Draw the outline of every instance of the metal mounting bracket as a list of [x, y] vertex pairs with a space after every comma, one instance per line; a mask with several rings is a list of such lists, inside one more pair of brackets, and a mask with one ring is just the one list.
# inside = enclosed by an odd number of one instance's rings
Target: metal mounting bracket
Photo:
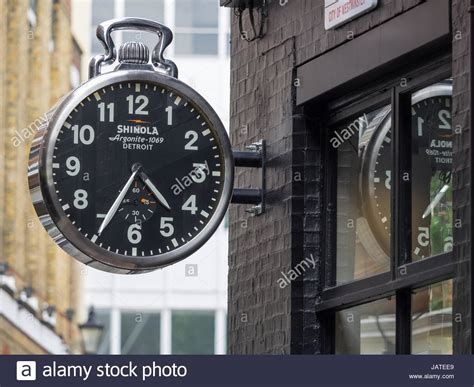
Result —
[[254, 206], [245, 210], [247, 212], [255, 216], [263, 214], [265, 211], [265, 188], [266, 147], [265, 140], [261, 140], [246, 147], [247, 151], [233, 151], [234, 163], [234, 167], [256, 168], [260, 168], [261, 182], [261, 188], [234, 188], [231, 203], [236, 204], [253, 204]]

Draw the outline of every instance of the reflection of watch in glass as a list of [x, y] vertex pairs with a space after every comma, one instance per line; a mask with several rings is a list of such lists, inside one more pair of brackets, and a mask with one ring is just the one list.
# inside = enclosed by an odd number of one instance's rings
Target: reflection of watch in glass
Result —
[[[413, 259], [422, 258], [449, 250], [452, 245], [452, 233], [451, 226], [452, 210], [451, 189], [452, 143], [451, 112], [452, 86], [451, 82], [444, 82], [423, 89], [415, 93], [412, 98], [412, 147], [411, 151], [412, 163], [412, 245]], [[377, 116], [370, 122], [364, 136], [370, 139], [364, 150], [360, 178], [361, 207], [370, 229], [363, 233], [369, 236], [361, 237], [361, 241], [368, 252], [376, 254], [375, 258], [381, 254], [373, 244], [374, 239], [387, 258], [390, 254], [391, 168], [391, 109], [388, 107], [381, 110]]]

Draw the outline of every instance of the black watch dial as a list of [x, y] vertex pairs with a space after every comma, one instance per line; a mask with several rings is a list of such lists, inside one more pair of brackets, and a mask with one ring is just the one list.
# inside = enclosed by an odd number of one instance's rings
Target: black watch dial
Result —
[[141, 81], [117, 83], [96, 91], [77, 105], [63, 125], [56, 140], [53, 157], [53, 177], [56, 194], [66, 215], [83, 236], [103, 249], [126, 256], [150, 256], [162, 254], [183, 246], [197, 236], [211, 219], [221, 197], [224, 180], [224, 153], [217, 135], [209, 122], [197, 106], [184, 95], [160, 85]]

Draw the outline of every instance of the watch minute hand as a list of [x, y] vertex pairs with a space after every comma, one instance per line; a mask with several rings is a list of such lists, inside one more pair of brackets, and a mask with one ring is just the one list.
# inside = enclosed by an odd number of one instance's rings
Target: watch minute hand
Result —
[[437, 205], [442, 198], [445, 194], [449, 187], [448, 183], [441, 188], [441, 189], [436, 195], [432, 201], [425, 210], [422, 216], [422, 219], [425, 219]]
[[144, 172], [140, 170], [139, 173], [140, 178], [142, 179], [144, 183], [152, 192], [156, 198], [167, 210], [171, 210], [171, 209], [168, 203], [164, 197], [159, 191], [149, 178]]
[[98, 232], [99, 236], [101, 234], [112, 219], [116, 212], [133, 181], [134, 180], [137, 173], [138, 173], [138, 169], [132, 173], [132, 174], [122, 189], [110, 208], [100, 226]]

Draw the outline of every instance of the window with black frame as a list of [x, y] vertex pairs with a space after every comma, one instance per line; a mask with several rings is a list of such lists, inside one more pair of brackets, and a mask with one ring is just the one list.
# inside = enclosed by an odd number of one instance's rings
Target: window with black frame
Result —
[[363, 114], [341, 125], [335, 131], [330, 141], [337, 154], [337, 220], [336, 285], [390, 271], [390, 215], [391, 211], [390, 198], [391, 170], [390, 133], [390, 104]]
[[449, 68], [447, 64], [431, 71], [421, 71], [407, 83], [384, 88], [373, 101], [369, 99], [345, 109], [350, 113], [334, 114], [327, 142], [327, 215], [330, 219], [327, 234], [331, 245], [326, 246], [326, 258], [325, 289], [316, 310], [326, 317], [327, 331], [331, 338], [325, 352], [341, 354], [451, 354], [453, 345], [452, 322], [452, 262], [453, 234], [452, 151], [453, 130], [451, 123], [452, 82], [449, 78]]

